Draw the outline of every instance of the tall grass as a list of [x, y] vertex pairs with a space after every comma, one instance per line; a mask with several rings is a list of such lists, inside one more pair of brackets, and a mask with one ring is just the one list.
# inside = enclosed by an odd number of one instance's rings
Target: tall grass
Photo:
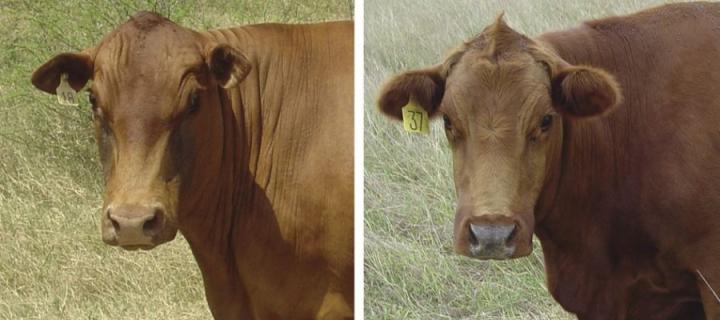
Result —
[[375, 101], [380, 84], [394, 73], [432, 65], [441, 61], [447, 51], [480, 31], [504, 10], [506, 22], [517, 30], [531, 36], [544, 32], [570, 27], [588, 19], [630, 12], [660, 4], [658, 0], [611, 0], [607, 1], [533, 0], [496, 1], [458, 0], [454, 1], [432, 0], [365, 0], [365, 168], [365, 316], [370, 319], [571, 319], [551, 297], [545, 286], [542, 253], [536, 240], [534, 253], [528, 258], [501, 262], [476, 261], [452, 254], [452, 223], [454, 215], [454, 192], [449, 151], [440, 123], [432, 124], [430, 136], [418, 136], [405, 133], [400, 124], [391, 122], [376, 111]]
[[100, 1], [1, 1], [0, 6], [0, 153], [0, 319], [209, 319], [200, 273], [183, 237], [148, 252], [129, 252], [105, 245], [100, 241], [99, 215], [102, 187], [91, 128], [89, 107], [85, 101], [78, 107], [58, 106], [53, 97], [35, 90], [29, 82], [32, 71], [57, 53], [82, 49], [92, 45], [138, 10], [155, 10], [182, 25], [200, 30], [260, 22], [298, 22], [351, 18], [352, 2], [347, 0], [273, 1], [146, 1], [142, 0]]

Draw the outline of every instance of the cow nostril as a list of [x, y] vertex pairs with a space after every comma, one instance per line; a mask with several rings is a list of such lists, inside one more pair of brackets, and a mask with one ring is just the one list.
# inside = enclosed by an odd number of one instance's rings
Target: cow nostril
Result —
[[505, 244], [509, 246], [510, 245], [512, 245], [512, 243], [514, 240], [518, 232], [518, 226], [519, 225], [515, 224], [512, 230], [506, 239]]
[[159, 231], [162, 227], [164, 215], [161, 209], [156, 209], [152, 217], [144, 222], [143, 226], [143, 230], [146, 234], [153, 235]]
[[106, 211], [106, 216], [110, 221], [114, 230], [117, 231], [120, 229], [120, 226], [117, 220], [113, 218], [112, 214], [111, 216], [111, 211], [109, 207]]
[[479, 242], [477, 237], [475, 234], [475, 229], [474, 231], [471, 224], [468, 225], [469, 235], [469, 240], [470, 244], [474, 245], [478, 245]]
[[511, 246], [518, 232], [518, 224], [475, 224], [469, 223], [469, 241], [472, 245], [495, 246], [504, 245]]

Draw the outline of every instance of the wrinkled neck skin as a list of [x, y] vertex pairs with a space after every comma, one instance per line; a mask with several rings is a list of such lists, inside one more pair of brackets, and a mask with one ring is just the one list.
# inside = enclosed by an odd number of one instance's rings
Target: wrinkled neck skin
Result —
[[[610, 114], [586, 120], [563, 119], [561, 137], [557, 138], [549, 156], [546, 181], [537, 203], [535, 232], [541, 242], [545, 260], [548, 288], [557, 301], [567, 310], [574, 313], [581, 319], [624, 319], [643, 318], [664, 319], [684, 310], [684, 304], [676, 302], [698, 300], [693, 278], [679, 270], [673, 255], [664, 251], [643, 226], [639, 197], [644, 182], [639, 173], [643, 171], [644, 147], [638, 141], [643, 131], [635, 113], [628, 111], [642, 106], [647, 97], [637, 96], [640, 84], [627, 81], [629, 73], [644, 74], [653, 62], [639, 59], [643, 52], [634, 52], [631, 48], [606, 45], [603, 43], [620, 41], [611, 34], [598, 34], [589, 28], [581, 27], [565, 31], [541, 35], [535, 40], [569, 63], [600, 67], [615, 75], [623, 89], [624, 102]], [[666, 276], [672, 273], [675, 281]], [[677, 281], [678, 276], [688, 281]]]
[[[236, 286], [238, 281], [234, 256], [235, 249], [231, 240], [238, 223], [239, 212], [235, 211], [235, 203], [241, 201], [239, 196], [247, 193], [250, 188], [247, 170], [237, 159], [247, 159], [248, 155], [241, 133], [239, 120], [228, 99], [227, 91], [218, 86], [209, 90], [209, 94], [215, 94], [220, 108], [214, 111], [221, 114], [221, 122], [212, 128], [222, 132], [218, 141], [204, 140], [197, 143], [209, 144], [212, 152], [208, 154], [198, 154], [195, 160], [196, 166], [190, 185], [182, 184], [178, 209], [179, 229], [188, 241], [202, 273], [208, 301], [214, 317], [218, 319], [251, 318], [251, 310], [247, 309], [248, 301], [247, 293], [242, 287]], [[228, 305], [238, 305], [233, 311], [223, 307]], [[244, 199], [250, 207], [253, 203]], [[215, 313], [219, 309], [224, 313]], [[245, 182], [239, 185], [238, 181]]]
[[[278, 115], [279, 104], [265, 103], [270, 99], [261, 95], [265, 90], [265, 81], [270, 73], [267, 67], [274, 62], [256, 60], [262, 53], [248, 52], [258, 47], [249, 38], [238, 39], [236, 31], [231, 29], [205, 35], [216, 41], [236, 45], [240, 43], [248, 46], [239, 49], [251, 59], [253, 69], [244, 81], [233, 88], [225, 89], [216, 86], [223, 122], [217, 126], [223, 132], [221, 141], [205, 141], [214, 145], [216, 161], [208, 159], [208, 163], [219, 162], [219, 166], [207, 168], [199, 174], [212, 179], [205, 184], [206, 188], [194, 188], [188, 191], [196, 201], [180, 208], [182, 215], [180, 229], [187, 239], [202, 271], [208, 301], [214, 317], [218, 319], [251, 319], [255, 317], [251, 308], [250, 297], [238, 271], [244, 257], [238, 255], [238, 246], [243, 244], [237, 240], [239, 233], [249, 232], [262, 238], [255, 240], [271, 244], [273, 239], [262, 239], [263, 235], [267, 237], [273, 233], [256, 229], [271, 224], [267, 222], [255, 222], [255, 229], [247, 223], [249, 219], [268, 220], [269, 199], [274, 196], [268, 188], [268, 180], [260, 181], [260, 177], [269, 175], [271, 168], [259, 164], [264, 160], [261, 153], [273, 145], [274, 135], [263, 133], [262, 128], [273, 125], [272, 115]], [[201, 159], [197, 164], [204, 165]]]
[[[326, 305], [323, 298], [331, 286], [328, 273], [341, 277], [342, 272], [328, 271], [329, 265], [320, 249], [307, 239], [321, 233], [316, 228], [325, 228], [325, 209], [315, 211], [318, 202], [302, 192], [312, 180], [301, 175], [308, 174], [307, 165], [314, 147], [308, 143], [314, 133], [308, 129], [322, 127], [317, 113], [328, 111], [312, 109], [322, 107], [317, 88], [324, 88], [324, 83], [308, 83], [316, 74], [307, 72], [328, 72], [315, 65], [328, 60], [309, 47], [312, 35], [304, 34], [304, 27], [286, 27], [274, 25], [270, 28], [260, 25], [208, 31], [202, 35], [214, 41], [232, 46], [245, 55], [253, 66], [246, 78], [235, 87], [227, 89], [217, 88], [223, 120], [216, 130], [223, 130], [222, 141], [204, 141], [214, 145], [214, 158], [196, 161], [203, 171], [198, 174], [211, 180], [198, 186], [192, 186], [185, 196], [194, 200], [181, 205], [180, 230], [187, 239], [203, 274], [208, 303], [215, 319], [311, 318]], [[319, 192], [322, 196], [335, 199], [336, 194]], [[337, 102], [326, 99], [329, 105], [337, 106]], [[328, 161], [342, 161], [337, 157]], [[351, 211], [343, 213], [351, 218]]]

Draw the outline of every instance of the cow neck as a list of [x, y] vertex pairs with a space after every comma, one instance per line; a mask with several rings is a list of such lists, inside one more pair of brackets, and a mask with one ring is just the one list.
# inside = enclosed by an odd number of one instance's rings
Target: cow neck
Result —
[[[231, 46], [244, 54], [252, 66], [251, 71], [238, 86], [225, 91], [225, 102], [232, 107], [232, 117], [235, 121], [233, 166], [232, 197], [225, 202], [225, 208], [234, 211], [226, 213], [232, 216], [232, 228], [226, 240], [238, 281], [253, 299], [252, 305], [262, 305], [268, 302], [258, 300], [265, 295], [258, 293], [273, 287], [278, 282], [290, 282], [294, 272], [276, 272], [278, 266], [291, 267], [300, 244], [294, 241], [292, 228], [299, 222], [294, 216], [298, 202], [302, 201], [295, 184], [284, 181], [296, 181], [299, 173], [295, 168], [307, 146], [299, 144], [299, 134], [306, 134], [307, 129], [319, 124], [303, 121], [297, 110], [310, 99], [311, 85], [304, 76], [308, 58], [299, 44], [289, 45], [282, 43], [295, 35], [290, 28], [279, 26], [268, 28], [262, 25], [208, 31], [207, 35], [217, 42]], [[229, 176], [228, 172], [222, 171], [218, 175]]]
[[[632, 116], [641, 111], [645, 98], [637, 95], [639, 85], [627, 79], [637, 79], [636, 74], [643, 74], [652, 64], [637, 58], [643, 53], [634, 52], [625, 45], [634, 42], [611, 33], [604, 33], [584, 26], [574, 29], [541, 35], [537, 40], [572, 65], [588, 65], [604, 69], [614, 75], [624, 90], [624, 102], [615, 110], [605, 116], [585, 120], [563, 119], [562, 147], [557, 157], [553, 177], [543, 193], [548, 203], [543, 203], [535, 231], [541, 241], [545, 256], [549, 291], [569, 310], [582, 313], [594, 310], [620, 308], [615, 302], [622, 300], [623, 284], [608, 280], [619, 278], [609, 274], [623, 269], [620, 264], [632, 252], [643, 252], [649, 260], [654, 253], [649, 239], [639, 226], [634, 204], [640, 203], [632, 191], [640, 188], [636, 173], [642, 169], [643, 146], [638, 144], [640, 120]], [[625, 238], [617, 238], [620, 233]]]
[[[221, 113], [221, 122], [216, 127], [222, 132], [220, 141], [205, 141], [201, 143], [214, 143], [218, 160], [210, 159], [198, 164], [207, 170], [199, 174], [206, 176], [207, 180], [195, 179], [203, 182], [202, 186], [194, 188], [191, 192], [195, 200], [188, 202], [187, 214], [181, 224], [180, 229], [188, 241], [202, 274], [205, 287], [206, 297], [215, 318], [250, 318], [250, 308], [246, 289], [238, 279], [233, 240], [238, 217], [235, 211], [238, 191], [237, 178], [243, 174], [242, 166], [238, 166], [238, 159], [242, 159], [240, 150], [243, 150], [242, 139], [239, 139], [235, 113], [227, 93], [224, 89], [217, 87], [218, 107]], [[216, 167], [213, 163], [220, 163]]]
[[599, 230], [587, 230], [610, 225], [618, 218], [631, 218], [626, 215], [619, 217], [634, 202], [632, 192], [623, 192], [638, 183], [627, 178], [634, 176], [627, 173], [642, 169], [636, 155], [642, 151], [642, 146], [633, 143], [641, 132], [637, 132], [638, 120], [632, 115], [640, 111], [637, 101], [643, 98], [631, 95], [637, 91], [637, 84], [627, 80], [634, 78], [633, 74], [641, 74], [648, 64], [638, 63], [637, 53], [626, 47], [627, 40], [608, 32], [602, 33], [586, 26], [573, 29], [541, 35], [537, 40], [570, 64], [594, 66], [608, 71], [615, 76], [624, 90], [624, 103], [607, 115], [584, 120], [563, 119], [562, 146], [551, 186], [555, 188], [552, 204], [545, 205], [546, 212], [542, 212], [543, 218], [538, 220], [540, 229], [546, 230], [561, 243], [575, 243], [587, 237], [588, 233], [601, 237], [608, 234]]
[[561, 179], [563, 165], [562, 161], [562, 157], [564, 141], [564, 133], [565, 121], [559, 121], [559, 133], [557, 139], [551, 140], [548, 155], [546, 162], [545, 175], [545, 181], [542, 188], [535, 207], [535, 221], [536, 225], [542, 223], [549, 212], [553, 210], [558, 194], [558, 186]]
[[[296, 173], [286, 163], [292, 163], [301, 154], [299, 148], [285, 126], [289, 116], [293, 116], [290, 109], [294, 106], [286, 84], [298, 82], [292, 77], [302, 73], [302, 67], [292, 64], [296, 57], [283, 46], [273, 42], [280, 41], [286, 35], [268, 31], [273, 28], [263, 28], [263, 24], [229, 29], [213, 30], [207, 33], [217, 42], [231, 46], [244, 54], [253, 66], [245, 79], [236, 87], [227, 90], [227, 101], [232, 107], [237, 128], [234, 135], [237, 140], [235, 147], [239, 152], [234, 161], [238, 171], [235, 176], [235, 189], [233, 193], [233, 207], [238, 209], [235, 222], [236, 231], [245, 234], [263, 233], [257, 227], [277, 225], [268, 215], [275, 214], [277, 197], [284, 191], [285, 186], [278, 183], [279, 177], [289, 177]], [[266, 232], [259, 237], [267, 237], [274, 232]]]
[[[227, 90], [228, 102], [232, 105], [237, 127], [238, 147], [242, 148], [236, 163], [241, 167], [243, 178], [252, 180], [255, 187], [242, 186], [247, 192], [235, 195], [249, 201], [253, 201], [252, 190], [265, 192], [271, 199], [275, 175], [292, 173], [272, 171], [286, 169], [281, 165], [298, 157], [299, 150], [283, 150], [284, 147], [297, 144], [295, 139], [289, 139], [291, 135], [284, 126], [290, 126], [285, 122], [294, 120], [296, 104], [305, 103], [297, 95], [309, 91], [307, 87], [301, 88], [290, 88], [289, 84], [308, 85], [302, 76], [305, 69], [301, 48], [282, 44], [286, 37], [290, 37], [291, 29], [285, 29], [277, 25], [269, 25], [276, 28], [268, 28], [263, 25], [253, 25], [227, 29], [212, 30], [204, 34], [219, 43], [228, 45], [243, 53], [251, 63], [252, 67], [248, 75], [237, 87]], [[279, 154], [277, 150], [290, 151], [286, 154]], [[282, 163], [275, 163], [282, 157]], [[303, 125], [313, 125], [309, 123]]]
[[[229, 240], [233, 231], [236, 215], [233, 210], [236, 199], [238, 176], [242, 174], [241, 168], [236, 161], [240, 158], [239, 150], [243, 150], [238, 134], [234, 113], [226, 92], [222, 88], [216, 87], [222, 122], [219, 124], [222, 140], [217, 142], [217, 154], [219, 158], [219, 166], [214, 168], [206, 164], [214, 172], [205, 172], [201, 174], [211, 176], [203, 188], [197, 188], [198, 199], [191, 208], [191, 212], [203, 214], [191, 214], [188, 219], [192, 219], [185, 232], [190, 234], [189, 239], [201, 244], [203, 252], [224, 257], [232, 256], [232, 247]], [[214, 143], [211, 141], [205, 141], [202, 143]]]

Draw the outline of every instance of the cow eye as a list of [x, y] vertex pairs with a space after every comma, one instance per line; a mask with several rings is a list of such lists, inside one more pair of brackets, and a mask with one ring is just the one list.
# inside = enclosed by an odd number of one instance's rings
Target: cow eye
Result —
[[446, 130], [450, 130], [452, 129], [452, 125], [448, 116], [447, 115], [443, 115], [444, 126]]
[[192, 114], [196, 113], [199, 108], [198, 96], [197, 92], [192, 92], [190, 95], [188, 102], [187, 108], [187, 112], [188, 114]]
[[553, 120], [553, 116], [549, 114], [545, 114], [540, 123], [540, 127], [541, 131], [545, 132], [551, 127]]

